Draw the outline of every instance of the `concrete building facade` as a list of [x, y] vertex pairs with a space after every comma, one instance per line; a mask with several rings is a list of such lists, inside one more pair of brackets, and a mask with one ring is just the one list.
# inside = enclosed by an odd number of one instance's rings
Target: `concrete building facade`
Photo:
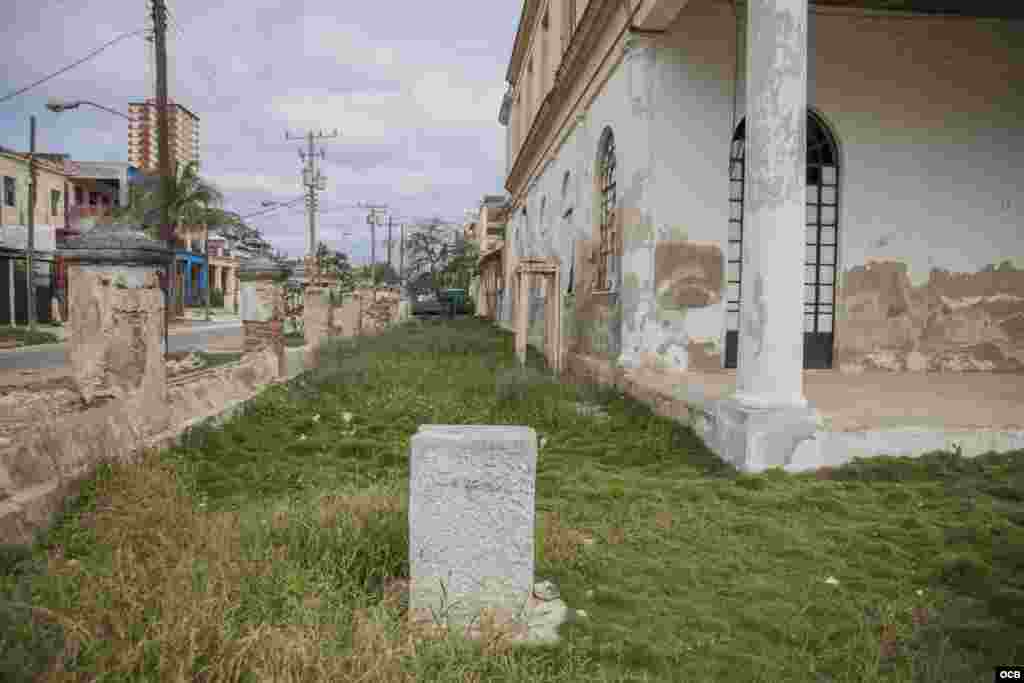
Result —
[[0, 148], [0, 263], [0, 325], [27, 323], [27, 284], [28, 211], [34, 210], [34, 274], [32, 280], [35, 289], [37, 321], [48, 322], [51, 316], [51, 299], [54, 281], [54, 261], [58, 232], [66, 226], [66, 207], [71, 188], [69, 170], [61, 160], [43, 157], [36, 158], [36, 199], [34, 209], [29, 208], [29, 162], [26, 154]]
[[[1024, 180], [1019, 161], [1024, 153], [1024, 96], [1014, 84], [1024, 79], [1024, 15], [984, 17], [881, 11], [870, 0], [809, 3], [805, 0], [639, 0], [634, 2], [526, 0], [507, 76], [509, 87], [499, 119], [507, 128], [509, 213], [505, 273], [527, 256], [551, 259], [560, 267], [567, 359], [602, 364], [612, 372], [671, 372], [690, 388], [714, 384], [704, 373], [729, 373], [734, 384], [708, 412], [707, 442], [725, 458], [751, 468], [790, 462], [822, 423], [801, 387], [809, 370], [847, 376], [876, 371], [903, 373], [1024, 372]], [[772, 455], [758, 454], [752, 423], [771, 424], [760, 443], [779, 442]], [[498, 316], [511, 325], [517, 301], [507, 296]], [[979, 14], [985, 3], [959, 3], [960, 14]]]
[[[159, 171], [158, 122], [155, 100], [151, 99], [143, 102], [129, 104], [129, 163], [144, 171]], [[200, 121], [198, 116], [179, 104], [169, 101], [169, 140], [172, 168], [192, 162], [200, 163]]]

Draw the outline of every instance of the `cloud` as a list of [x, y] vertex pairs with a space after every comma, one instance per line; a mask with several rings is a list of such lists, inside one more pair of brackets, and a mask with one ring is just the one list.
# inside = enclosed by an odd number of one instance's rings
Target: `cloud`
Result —
[[257, 192], [272, 196], [293, 195], [297, 196], [303, 192], [296, 175], [290, 178], [247, 173], [222, 173], [209, 176], [211, 181], [224, 192]]
[[[288, 4], [273, 0], [236, 0], [212, 4], [204, 0], [170, 0], [175, 28], [170, 47], [171, 95], [201, 117], [202, 171], [226, 193], [225, 208], [245, 213], [261, 210], [260, 201], [286, 199], [300, 195], [298, 141], [285, 141], [285, 133], [340, 129], [340, 137], [324, 142], [328, 156], [322, 166], [329, 179], [324, 205], [368, 201], [387, 203], [404, 215], [458, 216], [484, 194], [499, 191], [504, 162], [504, 130], [496, 121], [504, 86], [503, 80], [519, 13], [518, 4], [449, 0], [441, 11], [433, 4], [408, 2], [342, 3], [332, 0], [309, 0]], [[87, 160], [127, 160], [127, 123], [98, 110], [81, 109], [58, 115], [44, 110], [47, 97], [87, 99], [124, 112], [130, 102], [148, 97], [147, 42], [135, 36], [0, 107], [0, 144], [26, 148], [29, 115], [37, 115], [41, 148]], [[26, 12], [9, 13], [0, 32], [0, 95], [59, 70], [117, 35], [146, 26], [146, 4], [135, 0], [54, 0]], [[258, 219], [268, 238], [287, 252], [303, 251], [305, 217], [300, 209], [272, 213]]]

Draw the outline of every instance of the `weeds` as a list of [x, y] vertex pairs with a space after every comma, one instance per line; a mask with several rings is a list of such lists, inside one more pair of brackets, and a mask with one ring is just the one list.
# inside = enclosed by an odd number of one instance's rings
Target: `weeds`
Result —
[[[1024, 657], [1024, 452], [968, 458], [942, 452], [921, 458], [861, 461], [813, 475], [743, 475], [718, 461], [692, 432], [611, 390], [552, 382], [532, 352], [525, 370], [515, 366], [511, 337], [473, 320], [416, 322], [371, 338], [333, 341], [320, 351], [319, 368], [268, 390], [223, 426], [197, 428], [176, 448], [131, 464], [102, 464], [58, 523], [35, 548], [0, 550], [0, 661], [9, 680], [386, 681], [722, 681], [741, 673], [745, 680], [888, 683], [981, 680], [997, 665]], [[591, 617], [563, 627], [556, 646], [512, 650], [496, 625], [481, 619], [482, 642], [472, 644], [443, 631], [417, 629], [408, 618], [408, 439], [423, 424], [529, 424], [544, 441], [538, 455], [536, 573], [554, 578], [566, 603]]]
[[0, 326], [0, 338], [7, 338], [15, 340], [17, 346], [27, 346], [58, 343], [60, 342], [59, 337], [53, 333], [41, 330], [31, 331], [27, 327], [15, 326]]

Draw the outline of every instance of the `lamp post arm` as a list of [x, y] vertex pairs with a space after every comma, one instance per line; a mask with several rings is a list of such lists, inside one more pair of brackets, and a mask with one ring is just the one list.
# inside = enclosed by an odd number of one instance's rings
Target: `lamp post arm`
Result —
[[52, 111], [57, 112], [74, 109], [80, 104], [87, 104], [90, 106], [94, 106], [98, 110], [102, 110], [107, 113], [131, 121], [131, 117], [126, 114], [110, 109], [109, 106], [104, 106], [95, 102], [91, 102], [86, 99], [81, 99], [71, 104], [60, 104], [53, 106]]
[[130, 121], [131, 117], [128, 115], [118, 111], [90, 101], [82, 101], [79, 103], [89, 105], [98, 108], [107, 112], [123, 118]]

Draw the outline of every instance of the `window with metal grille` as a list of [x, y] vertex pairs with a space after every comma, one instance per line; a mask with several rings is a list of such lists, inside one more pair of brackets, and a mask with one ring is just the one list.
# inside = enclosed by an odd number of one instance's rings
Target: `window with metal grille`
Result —
[[12, 177], [4, 176], [3, 180], [4, 198], [4, 204], [9, 207], [16, 207], [16, 198], [15, 179]]
[[600, 146], [599, 171], [599, 210], [600, 226], [597, 277], [598, 288], [604, 290], [614, 290], [614, 262], [616, 191], [616, 154], [614, 138], [611, 129], [606, 129]]
[[[804, 322], [804, 367], [810, 369], [832, 368], [834, 339], [833, 326], [835, 303], [834, 298], [837, 264], [839, 169], [838, 146], [824, 122], [814, 112], [808, 111], [807, 122], [805, 253]], [[730, 209], [728, 234], [725, 367], [737, 368], [742, 276], [745, 178], [745, 120], [736, 129], [730, 153]]]

